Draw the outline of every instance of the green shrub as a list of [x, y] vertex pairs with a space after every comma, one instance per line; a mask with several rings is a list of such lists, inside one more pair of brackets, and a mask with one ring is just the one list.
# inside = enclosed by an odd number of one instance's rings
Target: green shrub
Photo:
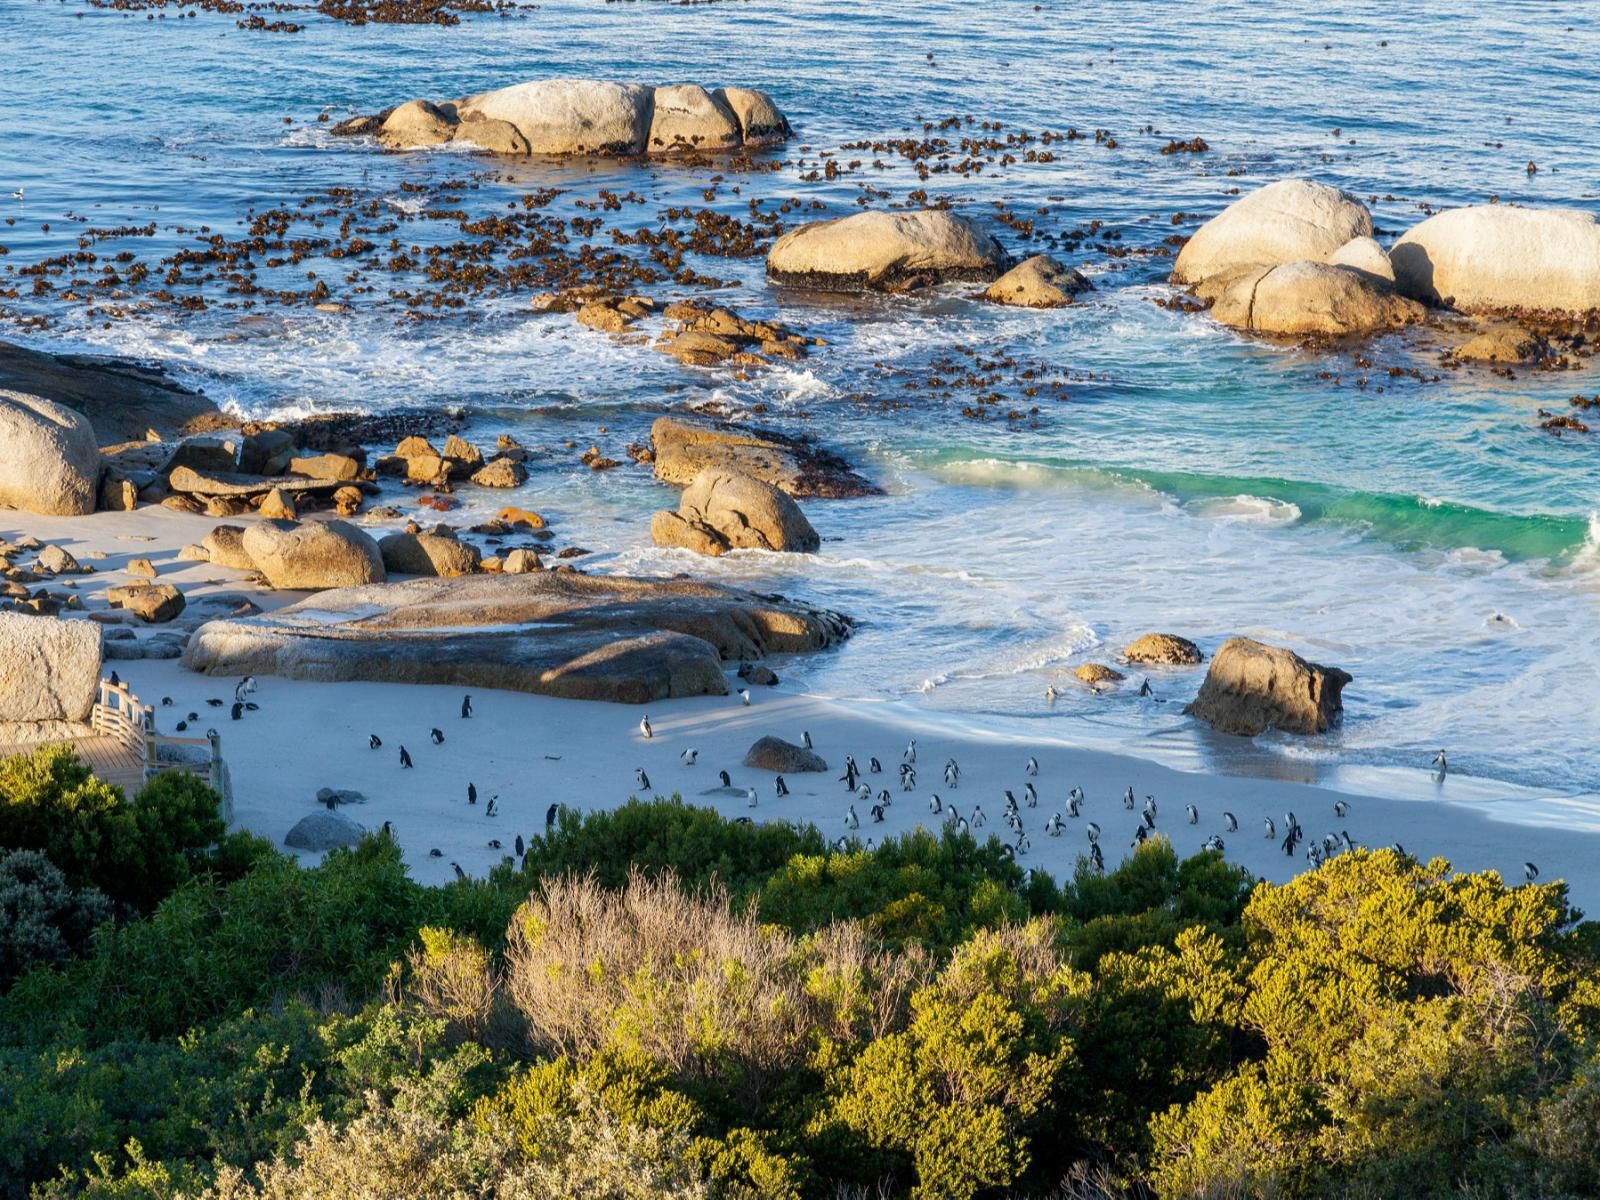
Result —
[[0, 991], [4, 990], [23, 972], [35, 965], [61, 963], [85, 949], [95, 928], [112, 914], [110, 902], [94, 888], [74, 889], [68, 886], [64, 874], [42, 854], [27, 849], [0, 853]]

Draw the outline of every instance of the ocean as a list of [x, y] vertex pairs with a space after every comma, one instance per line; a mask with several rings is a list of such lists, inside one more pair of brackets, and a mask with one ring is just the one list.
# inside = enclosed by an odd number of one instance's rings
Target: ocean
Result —
[[[693, 5], [562, 0], [447, 26], [344, 25], [309, 11], [295, 34], [240, 29], [244, 15], [171, 5], [128, 12], [68, 0], [0, 0], [13, 110], [0, 141], [0, 333], [35, 347], [141, 355], [250, 418], [419, 406], [463, 411], [480, 441], [505, 431], [545, 451], [516, 495], [461, 491], [463, 522], [509, 502], [539, 509], [592, 570], [703, 575], [825, 603], [857, 617], [860, 632], [840, 652], [785, 666], [787, 686], [915, 706], [940, 720], [1012, 729], [1224, 770], [1314, 779], [1352, 770], [1400, 795], [1415, 792], [1438, 748], [1489, 793], [1528, 800], [1599, 792], [1600, 435], [1542, 431], [1537, 414], [1600, 391], [1592, 369], [1506, 375], [1440, 366], [1451, 330], [1323, 351], [1253, 340], [1166, 305], [1172, 244], [1241, 193], [1281, 177], [1312, 176], [1366, 198], [1385, 244], [1432, 210], [1486, 200], [1595, 207], [1600, 151], [1592, 134], [1593, 11], [1579, 4], [1394, 6], [1338, 1], [1317, 6], [971, 3], [865, 6], [829, 0], [733, 0]], [[744, 172], [705, 162], [509, 164], [453, 151], [393, 154], [327, 133], [344, 116], [552, 76], [753, 86], [770, 92], [794, 123], [795, 138]], [[638, 230], [694, 229], [691, 212], [772, 228], [861, 209], [945, 202], [985, 224], [1017, 256], [1047, 250], [1096, 284], [1069, 310], [1039, 312], [990, 307], [958, 284], [911, 296], [823, 297], [769, 287], [760, 257], [689, 251], [669, 269], [631, 239]], [[659, 413], [694, 404], [824, 440], [883, 486], [885, 496], [805, 505], [825, 542], [819, 556], [736, 555], [708, 561], [650, 545], [649, 512], [676, 501], [642, 466], [592, 473], [577, 457], [591, 443], [619, 460]], [[1068, 675], [1151, 629], [1181, 633], [1209, 648], [1244, 633], [1352, 672], [1342, 728], [1324, 738], [1217, 739], [1180, 716], [1200, 673], [1151, 673], [1157, 704], [1130, 685], [1095, 696]], [[657, 278], [640, 289], [662, 300], [701, 295], [824, 340], [807, 358], [749, 376], [680, 365], [647, 345], [533, 311], [552, 253], [574, 255], [583, 240]], [[344, 313], [259, 298], [248, 306], [206, 247], [269, 225], [279, 211], [304, 256], [255, 266], [254, 285], [303, 290], [315, 276]], [[477, 281], [453, 289], [429, 271], [441, 261], [484, 265]], [[365, 260], [327, 253], [353, 231], [375, 243]], [[488, 217], [535, 219], [492, 247]], [[1200, 136], [1205, 153], [1161, 153]]]

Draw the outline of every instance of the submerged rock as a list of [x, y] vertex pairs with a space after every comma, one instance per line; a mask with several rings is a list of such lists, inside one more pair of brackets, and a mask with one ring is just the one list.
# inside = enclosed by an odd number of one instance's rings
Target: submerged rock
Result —
[[1183, 711], [1203, 719], [1222, 732], [1253, 737], [1270, 728], [1307, 735], [1324, 733], [1338, 722], [1342, 713], [1342, 690], [1353, 678], [1343, 670], [1307, 662], [1286, 648], [1276, 647], [1245, 638], [1231, 638], [1218, 648], [1196, 699]]
[[788, 552], [816, 552], [821, 540], [795, 501], [778, 488], [749, 476], [717, 468], [704, 469], [681, 495], [678, 511], [659, 511], [652, 517], [651, 532], [656, 545], [688, 548], [704, 554], [719, 555], [733, 549], [755, 549]]
[[1093, 287], [1090, 281], [1076, 270], [1064, 267], [1048, 255], [1036, 255], [1021, 262], [992, 283], [984, 293], [984, 298], [992, 302], [1015, 306], [1039, 308], [1061, 307], [1070, 304], [1074, 296]]
[[1531, 363], [1545, 360], [1553, 355], [1547, 339], [1536, 332], [1513, 326], [1503, 326], [1483, 331], [1452, 351], [1450, 356], [1458, 360], [1498, 363]]
[[1119, 682], [1125, 678], [1123, 674], [1103, 664], [1095, 663], [1084, 663], [1075, 668], [1072, 673], [1079, 680], [1090, 685]]
[[1421, 322], [1426, 311], [1416, 302], [1397, 295], [1387, 283], [1364, 271], [1317, 262], [1298, 261], [1237, 275], [1215, 300], [1210, 313], [1217, 321], [1238, 329], [1269, 334], [1334, 336], [1369, 333]]
[[1217, 277], [1304, 260], [1324, 261], [1353, 239], [1372, 237], [1373, 227], [1370, 213], [1359, 199], [1336, 188], [1310, 180], [1290, 179], [1273, 182], [1235, 201], [1196, 231], [1177, 256], [1172, 276], [1175, 283], [1198, 284]]
[[1400, 292], [1425, 303], [1445, 305], [1466, 312], [1506, 310], [1551, 310], [1582, 314], [1600, 308], [1600, 225], [1590, 211], [1560, 208], [1527, 208], [1496, 204], [1453, 209], [1425, 219], [1402, 236], [1390, 252]]
[[247, 619], [209, 622], [194, 633], [183, 659], [186, 668], [211, 675], [272, 675], [326, 681], [361, 680], [508, 689], [571, 698], [637, 703], [677, 696], [727, 694], [723, 662], [826, 649], [849, 636], [850, 622], [842, 615], [775, 598], [683, 579], [651, 580], [550, 571], [516, 575], [480, 574], [454, 579], [423, 579], [324, 592], [284, 608]]
[[1000, 244], [965, 218], [943, 209], [900, 212], [873, 211], [804, 225], [778, 238], [767, 256], [767, 273], [777, 283], [832, 290], [896, 289], [913, 281], [994, 280], [1010, 261]]
[[1153, 632], [1142, 635], [1123, 649], [1122, 656], [1126, 662], [1165, 665], [1193, 665], [1202, 662], [1203, 655], [1194, 642], [1177, 635]]

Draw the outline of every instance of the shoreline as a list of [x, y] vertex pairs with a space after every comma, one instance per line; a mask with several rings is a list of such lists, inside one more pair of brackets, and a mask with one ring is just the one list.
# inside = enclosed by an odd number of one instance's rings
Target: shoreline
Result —
[[[318, 788], [354, 789], [367, 801], [339, 810], [370, 830], [390, 820], [415, 878], [430, 885], [450, 881], [455, 861], [469, 874], [483, 874], [523, 837], [542, 831], [545, 806], [554, 801], [579, 810], [613, 807], [636, 795], [673, 795], [731, 817], [812, 822], [831, 840], [848, 835], [844, 813], [855, 803], [861, 843], [940, 824], [928, 809], [930, 792], [968, 816], [980, 805], [987, 821], [973, 835], [1013, 837], [1001, 820], [1005, 788], [1023, 802], [1026, 758], [1039, 758], [1038, 807], [1020, 811], [1031, 844], [1017, 861], [1068, 879], [1088, 847], [1084, 826], [1098, 821], [1108, 867], [1126, 854], [1140, 816], [1121, 805], [1125, 788], [1158, 800], [1157, 829], [1186, 857], [1213, 833], [1224, 837], [1226, 857], [1257, 876], [1280, 881], [1308, 868], [1303, 846], [1290, 858], [1280, 848], [1285, 810], [1294, 810], [1309, 840], [1348, 830], [1357, 845], [1400, 845], [1418, 858], [1446, 857], [1458, 871], [1497, 869], [1509, 883], [1521, 881], [1523, 861], [1538, 863], [1541, 883], [1564, 877], [1577, 908], [1600, 912], [1600, 881], [1584, 873], [1600, 844], [1600, 797], [1548, 795], [1464, 776], [1424, 784], [1400, 770], [1261, 758], [1262, 772], [1241, 772], [1192, 749], [1139, 754], [1083, 741], [1081, 721], [1044, 729], [1035, 720], [915, 709], [903, 701], [859, 699], [757, 687], [747, 708], [736, 695], [668, 700], [640, 707], [500, 691], [475, 693], [475, 717], [459, 719], [460, 689], [433, 685], [309, 682], [261, 676], [255, 711], [236, 723], [203, 701], [231, 695], [233, 681], [188, 673], [173, 659], [107, 660], [154, 711], [163, 733], [191, 710], [220, 731], [233, 782], [235, 824], [281, 843], [295, 821], [318, 810]], [[13, 514], [0, 520], [0, 530], [63, 543], [96, 574], [61, 578], [98, 610], [97, 591], [121, 582], [128, 558], [150, 557], [162, 581], [176, 583], [191, 597], [211, 591], [242, 592], [267, 609], [303, 596], [251, 586], [243, 573], [175, 557], [218, 521], [157, 507], [74, 518]], [[771, 774], [739, 765], [750, 744], [768, 733], [796, 743], [808, 731], [830, 771], [786, 777], [792, 795], [776, 799]], [[865, 769], [875, 755], [885, 771], [862, 779], [892, 796], [882, 824], [837, 781], [847, 752]], [[903, 793], [895, 777], [906, 741], [918, 737], [918, 787]], [[469, 781], [483, 798], [499, 795], [499, 818], [465, 803]], [[1077, 785], [1087, 793], [1081, 819], [1066, 818], [1067, 791]], [[961, 763], [962, 784], [952, 791], [940, 777], [949, 756]], [[637, 724], [647, 710], [657, 735], [646, 742]], [[695, 767], [684, 766], [678, 754], [691, 745], [700, 752]], [[1062, 835], [1048, 836], [1046, 821], [1061, 810]], [[417, 765], [410, 771], [397, 764], [402, 743]], [[717, 786], [721, 768], [732, 775], [733, 793]], [[748, 809], [744, 787], [758, 789], [756, 810]], [[1225, 830], [1223, 811], [1236, 815], [1238, 832]], [[446, 734], [442, 747], [429, 743], [433, 726]], [[1350, 806], [1344, 821], [1333, 814], [1336, 799]], [[636, 767], [650, 776], [648, 792], [636, 783]], [[1264, 836], [1264, 817], [1274, 820], [1277, 837]], [[383, 750], [368, 749], [370, 733], [380, 734]], [[1200, 820], [1187, 823], [1186, 804], [1195, 804]]]

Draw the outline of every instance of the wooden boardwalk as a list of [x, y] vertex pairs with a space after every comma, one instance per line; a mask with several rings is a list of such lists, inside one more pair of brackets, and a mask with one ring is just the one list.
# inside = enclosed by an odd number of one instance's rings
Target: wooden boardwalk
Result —
[[130, 797], [140, 790], [144, 784], [146, 762], [143, 747], [136, 749], [124, 739], [112, 736], [96, 734], [85, 725], [82, 737], [49, 739], [23, 744], [0, 744], [0, 758], [33, 752], [46, 745], [68, 744], [98, 778], [120, 787]]

